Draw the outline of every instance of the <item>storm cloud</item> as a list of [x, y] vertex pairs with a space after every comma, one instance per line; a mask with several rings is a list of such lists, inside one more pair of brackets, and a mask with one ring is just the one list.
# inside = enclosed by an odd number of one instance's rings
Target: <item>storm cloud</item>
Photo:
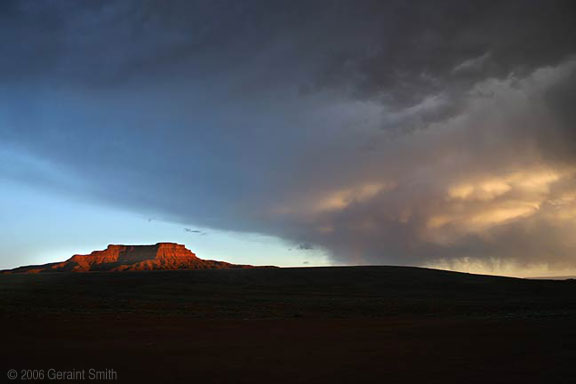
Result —
[[0, 178], [15, 178], [186, 225], [270, 235], [312, 248], [326, 249], [335, 262], [426, 265], [461, 263], [574, 266], [576, 218], [576, 31], [572, 1], [448, 1], [121, 1], [4, 1], [0, 10], [0, 154], [8, 152], [11, 163], [0, 168]]

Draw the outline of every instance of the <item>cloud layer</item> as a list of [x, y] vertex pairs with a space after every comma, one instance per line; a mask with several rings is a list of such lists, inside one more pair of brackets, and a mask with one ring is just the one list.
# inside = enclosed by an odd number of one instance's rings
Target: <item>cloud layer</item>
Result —
[[460, 2], [398, 1], [238, 2], [234, 1], [34, 2], [3, 2], [0, 53], [0, 106], [0, 136], [4, 153], [24, 153], [28, 164], [50, 164], [59, 177], [51, 177], [43, 168], [19, 173], [12, 167], [0, 168], [2, 177], [15, 177], [185, 224], [272, 235], [297, 244], [327, 249], [336, 262], [417, 264], [466, 263], [533, 265], [545, 263], [557, 269], [574, 265], [576, 209], [575, 113], [576, 89], [576, 37], [570, 1], [516, 1]]

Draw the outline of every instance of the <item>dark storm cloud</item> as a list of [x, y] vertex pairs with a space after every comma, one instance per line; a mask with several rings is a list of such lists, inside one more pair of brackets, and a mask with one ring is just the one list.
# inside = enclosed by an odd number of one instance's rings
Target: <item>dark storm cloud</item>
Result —
[[36, 156], [43, 165], [68, 176], [66, 190], [183, 223], [230, 230], [266, 233], [301, 244], [328, 249], [335, 259], [346, 262], [434, 263], [440, 260], [510, 260], [517, 263], [570, 263], [576, 246], [564, 237], [574, 229], [572, 222], [574, 179], [574, 124], [576, 31], [572, 1], [365, 1], [119, 1], [4, 1], [0, 7], [0, 135], [4, 147]]
[[297, 245], [296, 249], [301, 250], [310, 250], [314, 249], [313, 245], [306, 243], [302, 243]]
[[184, 231], [190, 233], [198, 235], [205, 235], [208, 233], [200, 230], [195, 230], [188, 228], [184, 228]]

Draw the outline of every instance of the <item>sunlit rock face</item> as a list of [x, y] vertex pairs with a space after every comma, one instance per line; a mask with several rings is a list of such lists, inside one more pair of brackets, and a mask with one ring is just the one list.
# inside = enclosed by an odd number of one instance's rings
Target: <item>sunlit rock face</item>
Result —
[[200, 259], [183, 245], [172, 243], [158, 243], [154, 245], [109, 245], [105, 250], [92, 252], [88, 255], [75, 255], [63, 262], [36, 266], [21, 267], [10, 271], [16, 273], [66, 272], [114, 271], [112, 272], [129, 271], [170, 270], [203, 269], [254, 268], [248, 265], [237, 265], [219, 261], [207, 260]]

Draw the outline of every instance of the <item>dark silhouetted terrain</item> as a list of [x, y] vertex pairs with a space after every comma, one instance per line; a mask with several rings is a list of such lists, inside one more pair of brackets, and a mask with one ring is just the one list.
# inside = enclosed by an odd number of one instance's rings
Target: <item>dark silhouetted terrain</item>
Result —
[[275, 383], [573, 383], [576, 379], [573, 363], [576, 359], [576, 282], [503, 278], [406, 267], [332, 267], [328, 268], [303, 268], [239, 269], [110, 273], [56, 273], [0, 275], [1, 320], [3, 328], [1, 361], [5, 372], [9, 368], [63, 369], [112, 368], [118, 372], [119, 382]]

